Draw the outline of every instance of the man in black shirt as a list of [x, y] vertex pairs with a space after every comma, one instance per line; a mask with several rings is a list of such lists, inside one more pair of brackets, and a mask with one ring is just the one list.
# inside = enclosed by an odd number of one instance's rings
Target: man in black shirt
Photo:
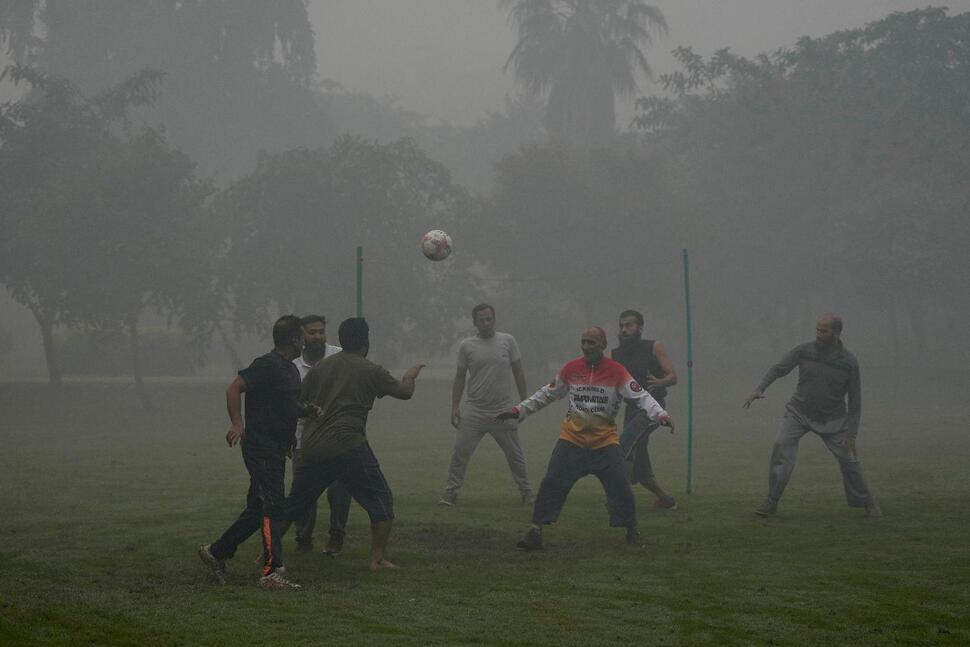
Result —
[[753, 401], [764, 398], [764, 392], [775, 380], [788, 374], [797, 366], [799, 375], [796, 391], [786, 406], [781, 429], [773, 448], [769, 473], [769, 492], [767, 498], [755, 511], [756, 515], [766, 517], [776, 514], [777, 506], [794, 469], [800, 438], [810, 431], [820, 436], [840, 465], [846, 499], [849, 506], [865, 508], [868, 516], [881, 516], [881, 510], [870, 492], [856, 453], [856, 441], [861, 415], [861, 380], [858, 361], [843, 345], [840, 338], [843, 327], [841, 317], [829, 314], [821, 317], [816, 324], [816, 340], [796, 346], [768, 371], [758, 386], [744, 402], [743, 407], [748, 409]]
[[[316, 412], [316, 407], [303, 407], [298, 401], [301, 386], [299, 373], [293, 361], [302, 351], [304, 340], [301, 320], [293, 315], [286, 315], [277, 320], [273, 328], [274, 350], [255, 359], [249, 367], [240, 371], [226, 391], [227, 409], [231, 424], [225, 438], [231, 448], [241, 441], [242, 454], [250, 479], [246, 508], [218, 540], [200, 547], [197, 554], [222, 584], [226, 581], [225, 561], [233, 557], [238, 546], [260, 529], [263, 546], [260, 586], [273, 589], [300, 588], [285, 577], [280, 539], [271, 520], [278, 520], [282, 512], [286, 452], [292, 447], [298, 418]], [[245, 427], [242, 416], [242, 393], [246, 393], [245, 406]]]
[[[619, 315], [619, 346], [611, 351], [611, 358], [624, 366], [634, 379], [646, 389], [665, 410], [667, 389], [677, 383], [677, 375], [662, 343], [652, 339], [642, 339], [644, 323], [643, 315], [637, 310], [626, 310]], [[642, 410], [627, 404], [624, 416], [624, 429], [621, 438], [621, 447], [628, 466], [631, 484], [640, 484], [656, 496], [655, 507], [662, 510], [673, 510], [677, 508], [676, 500], [663, 489], [653, 471], [648, 449], [649, 436], [659, 426], [650, 420]]]

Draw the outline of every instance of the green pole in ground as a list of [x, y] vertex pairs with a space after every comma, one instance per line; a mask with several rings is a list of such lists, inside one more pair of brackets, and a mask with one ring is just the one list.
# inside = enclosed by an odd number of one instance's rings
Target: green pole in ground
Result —
[[363, 259], [362, 246], [357, 246], [356, 251], [356, 317], [363, 317]]
[[692, 331], [690, 287], [688, 252], [686, 248], [682, 250], [683, 260], [686, 319], [687, 376], [687, 405], [688, 409], [687, 418], [687, 480], [686, 491], [689, 496], [692, 492], [692, 461], [693, 439], [693, 368], [692, 345]]

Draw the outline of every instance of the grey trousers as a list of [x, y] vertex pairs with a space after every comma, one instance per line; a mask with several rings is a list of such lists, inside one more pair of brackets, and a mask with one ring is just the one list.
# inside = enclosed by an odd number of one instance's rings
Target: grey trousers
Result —
[[446, 500], [455, 501], [464, 482], [467, 468], [472, 456], [483, 437], [488, 434], [492, 436], [504, 453], [514, 480], [523, 498], [529, 498], [532, 494], [532, 488], [527, 475], [527, 465], [518, 435], [516, 423], [509, 421], [497, 422], [488, 416], [474, 415], [463, 415], [456, 432], [455, 443], [452, 454], [444, 496]]
[[800, 438], [810, 431], [821, 437], [826, 446], [839, 463], [847, 504], [853, 507], [864, 507], [874, 501], [864, 476], [861, 464], [856, 456], [854, 441], [849, 437], [845, 419], [831, 420], [823, 423], [810, 420], [789, 406], [786, 410], [778, 436], [773, 448], [769, 472], [769, 498], [775, 501], [779, 501], [795, 468]]

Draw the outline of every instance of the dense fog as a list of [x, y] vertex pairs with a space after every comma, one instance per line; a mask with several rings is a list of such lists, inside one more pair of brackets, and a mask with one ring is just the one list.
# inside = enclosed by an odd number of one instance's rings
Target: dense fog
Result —
[[[837, 312], [845, 321], [844, 341], [868, 367], [961, 369], [969, 358], [962, 328], [970, 311], [970, 148], [970, 1], [949, 2], [949, 10], [906, 1], [553, 1], [559, 12], [544, 16], [541, 2], [342, 0], [260, 2], [121, 0], [37, 0], [0, 4], [0, 46], [6, 71], [0, 86], [0, 358], [0, 378], [60, 379], [62, 375], [224, 375], [269, 344], [269, 325], [279, 313], [324, 314], [333, 324], [356, 313], [356, 248], [363, 247], [363, 310], [372, 327], [374, 359], [394, 368], [419, 358], [450, 375], [454, 345], [471, 330], [470, 308], [483, 300], [495, 305], [499, 328], [517, 335], [532, 387], [559, 363], [579, 354], [579, 330], [596, 323], [614, 334], [618, 312], [631, 307], [645, 312], [647, 335], [664, 340], [681, 370], [686, 360], [684, 253], [689, 252], [696, 369], [721, 374], [741, 364], [761, 365], [810, 337], [819, 314]], [[422, 257], [418, 240], [429, 229], [445, 229], [453, 238], [454, 254], [437, 264]]]

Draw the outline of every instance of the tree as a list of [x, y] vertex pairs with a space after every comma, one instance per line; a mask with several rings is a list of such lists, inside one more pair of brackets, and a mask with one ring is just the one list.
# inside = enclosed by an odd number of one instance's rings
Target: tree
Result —
[[4, 75], [30, 84], [32, 89], [22, 101], [0, 105], [0, 225], [5, 233], [0, 251], [0, 279], [11, 291], [15, 299], [30, 309], [40, 327], [51, 384], [59, 385], [62, 377], [54, 354], [53, 329], [56, 324], [125, 328], [130, 340], [133, 371], [140, 394], [145, 397], [138, 360], [137, 325], [139, 313], [150, 304], [176, 313], [179, 302], [206, 279], [205, 248], [213, 243], [203, 235], [205, 224], [198, 216], [209, 186], [194, 179], [194, 166], [184, 155], [167, 147], [160, 134], [147, 128], [131, 135], [127, 130], [126, 114], [134, 107], [154, 101], [163, 75], [147, 70], [90, 99], [70, 83], [20, 67], [10, 67]]
[[548, 96], [544, 123], [548, 134], [556, 141], [586, 149], [606, 143], [614, 135], [615, 119], [614, 96], [630, 96], [636, 91], [638, 73], [651, 76], [652, 71], [641, 47], [651, 43], [651, 31], [666, 32], [666, 22], [660, 10], [639, 0], [502, 0], [500, 6], [508, 9], [511, 20], [518, 26], [518, 41], [504, 67], [514, 67], [517, 79], [531, 96]]
[[223, 190], [214, 202], [214, 210], [228, 237], [220, 279], [230, 299], [220, 317], [231, 321], [238, 331], [263, 332], [277, 314], [284, 312], [308, 313], [321, 311], [332, 320], [354, 315], [355, 247], [365, 247], [364, 311], [375, 328], [375, 349], [380, 348], [380, 357], [396, 359], [406, 352], [439, 348], [451, 342], [448, 322], [455, 316], [454, 301], [474, 300], [476, 293], [463, 285], [462, 263], [454, 259], [434, 264], [422, 257], [418, 244], [422, 233], [433, 228], [450, 229], [460, 218], [468, 197], [451, 183], [448, 170], [406, 139], [382, 145], [346, 135], [328, 148], [300, 149], [260, 157], [256, 170]]
[[[753, 338], [809, 320], [823, 308], [844, 307], [875, 331], [864, 341], [880, 346], [898, 364], [927, 359], [928, 346], [945, 335], [942, 319], [955, 329], [967, 312], [965, 300], [953, 296], [970, 290], [970, 273], [962, 250], [970, 235], [965, 214], [970, 204], [966, 185], [970, 164], [965, 142], [970, 140], [970, 14], [948, 16], [946, 10], [933, 8], [892, 14], [861, 29], [842, 31], [817, 39], [801, 38], [793, 47], [747, 59], [723, 50], [706, 59], [683, 47], [676, 52], [683, 69], [660, 78], [672, 97], [639, 100], [646, 145], [661, 152], [678, 183], [675, 212], [699, 256], [710, 258], [722, 281], [734, 288], [704, 296], [724, 301], [716, 306], [727, 329], [749, 330]], [[732, 301], [762, 305], [761, 331], [751, 327], [751, 312], [732, 309]], [[928, 322], [936, 320], [936, 334], [927, 333]]]
[[146, 66], [166, 73], [166, 91], [153, 106], [146, 107], [141, 116], [150, 123], [163, 123], [172, 141], [195, 159], [208, 174], [215, 172], [232, 177], [253, 167], [258, 150], [280, 151], [313, 141], [322, 144], [331, 134], [332, 126], [326, 112], [316, 105], [309, 83], [315, 71], [314, 39], [304, 0], [91, 0], [12, 0], [0, 3], [0, 41], [17, 64], [31, 64], [41, 71], [68, 80], [91, 97]]

